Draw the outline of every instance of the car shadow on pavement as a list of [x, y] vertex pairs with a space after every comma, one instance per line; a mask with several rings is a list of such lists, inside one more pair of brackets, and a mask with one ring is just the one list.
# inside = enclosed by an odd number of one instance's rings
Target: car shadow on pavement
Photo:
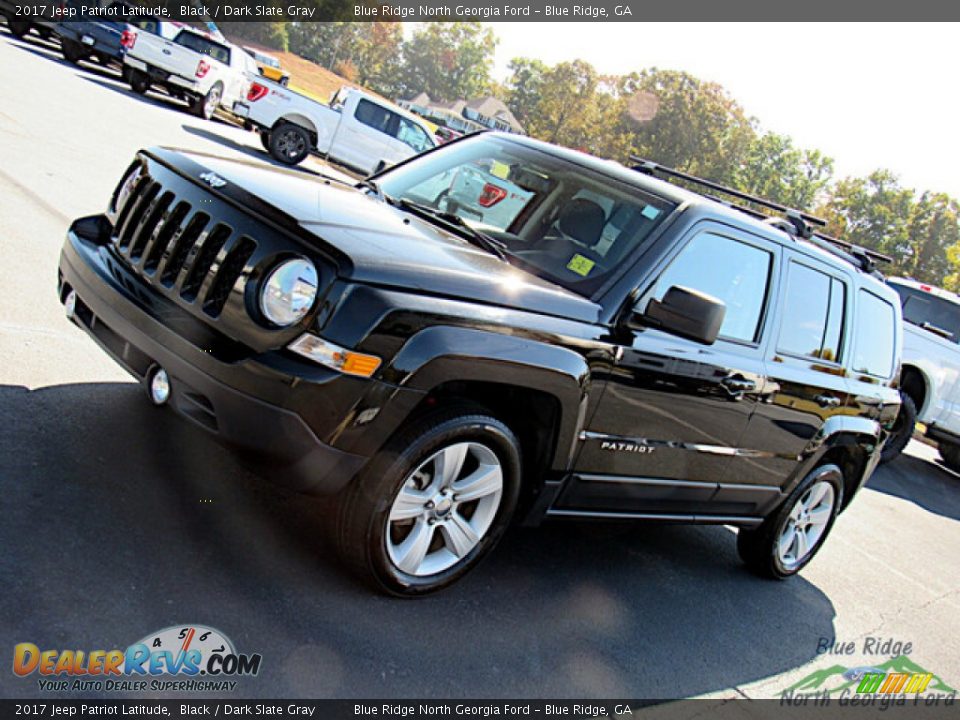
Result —
[[[446, 592], [410, 602], [377, 595], [345, 573], [335, 559], [329, 536], [333, 505], [281, 490], [270, 477], [254, 475], [237, 455], [170, 411], [152, 407], [135, 383], [92, 383], [41, 387], [0, 386], [0, 493], [5, 511], [0, 536], [6, 562], [0, 564], [0, 636], [24, 638], [45, 647], [123, 648], [152, 631], [180, 623], [205, 623], [231, 636], [240, 652], [263, 654], [261, 674], [241, 680], [236, 697], [378, 697], [382, 698], [593, 697], [672, 698], [723, 690], [786, 671], [814, 659], [818, 638], [834, 636], [834, 606], [822, 591], [802, 577], [781, 583], [757, 579], [740, 568], [731, 532], [725, 528], [556, 524], [537, 529], [513, 528], [486, 563]], [[34, 682], [0, 673], [0, 696], [20, 695]]]
[[[21, 49], [48, 60], [54, 61], [70, 69], [80, 71], [89, 75], [115, 81], [121, 81], [120, 71], [99, 65], [91, 61], [84, 61], [79, 64], [73, 64], [64, 59], [58, 48], [37, 38], [38, 42], [34, 43], [20, 41], [16, 43]], [[93, 78], [84, 76], [86, 80]]]
[[[932, 462], [904, 453], [895, 460], [883, 466], [885, 471], [873, 475], [867, 485], [871, 489], [909, 501], [930, 512], [955, 520], [960, 520], [960, 477], [955, 473], [938, 462]], [[932, 472], [928, 468], [936, 468]]]
[[123, 82], [121, 76], [104, 79], [92, 77], [83, 77], [87, 81], [120, 94], [128, 98], [165, 110], [181, 113], [187, 111], [188, 105], [184, 102], [164, 93], [156, 91], [151, 91], [143, 95], [136, 94]]

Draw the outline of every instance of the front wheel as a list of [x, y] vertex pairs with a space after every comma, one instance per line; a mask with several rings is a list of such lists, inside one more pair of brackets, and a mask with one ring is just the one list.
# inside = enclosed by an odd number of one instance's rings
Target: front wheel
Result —
[[917, 420], [917, 407], [911, 397], [901, 392], [901, 406], [889, 438], [881, 451], [881, 462], [886, 463], [896, 459], [902, 452], [912, 437]]
[[756, 529], [740, 528], [737, 540], [738, 553], [749, 569], [760, 576], [776, 579], [784, 579], [797, 573], [810, 562], [819, 550], [831, 530], [840, 506], [844, 486], [842, 470], [835, 464], [826, 464], [816, 468], [807, 475], [774, 515], [768, 518]]
[[261, 143], [263, 147], [267, 152], [271, 152], [270, 137], [270, 133], [265, 131], [261, 131], [257, 134], [259, 134]]
[[306, 129], [291, 123], [284, 123], [269, 133], [269, 151], [276, 160], [285, 164], [296, 165], [306, 158], [310, 151], [312, 145], [310, 135]]
[[221, 84], [217, 81], [206, 94], [195, 99], [191, 108], [194, 114], [203, 119], [210, 120], [218, 107], [222, 96], [223, 88]]
[[87, 56], [83, 46], [79, 43], [73, 40], [64, 37], [61, 41], [61, 51], [64, 58], [69, 62], [76, 65]]
[[500, 539], [516, 507], [520, 478], [520, 450], [517, 438], [506, 425], [492, 417], [463, 411], [439, 414], [426, 418], [388, 445], [351, 484], [340, 503], [337, 528], [337, 547], [346, 565], [388, 593], [401, 596], [423, 595], [447, 587], [475, 567]]

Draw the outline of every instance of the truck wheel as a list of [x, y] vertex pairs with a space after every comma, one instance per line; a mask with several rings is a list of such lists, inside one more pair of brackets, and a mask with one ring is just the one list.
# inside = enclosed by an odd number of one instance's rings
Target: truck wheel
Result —
[[263, 131], [259, 132], [260, 141], [262, 145], [267, 152], [271, 152], [270, 140], [271, 142], [271, 136], [269, 132]]
[[294, 165], [300, 163], [309, 153], [312, 145], [310, 135], [306, 129], [291, 123], [284, 123], [269, 133], [269, 149], [272, 156], [277, 160], [285, 164]]
[[71, 64], [79, 64], [80, 61], [86, 58], [86, 52], [81, 44], [73, 40], [66, 38], [62, 38], [61, 43], [61, 51], [64, 58]]
[[943, 442], [938, 442], [938, 448], [939, 452], [946, 466], [955, 472], [960, 472], [960, 445]]
[[18, 38], [24, 38], [29, 33], [30, 27], [30, 21], [17, 21], [13, 20], [8, 17], [8, 28], [13, 35]]
[[887, 463], [898, 457], [911, 439], [917, 419], [917, 408], [911, 397], [901, 392], [901, 407], [892, 431], [881, 453], [881, 463]]
[[198, 97], [194, 100], [191, 108], [194, 114], [204, 119], [208, 120], [212, 118], [219, 105], [223, 90], [223, 85], [217, 81], [211, 88], [205, 96]]
[[755, 529], [741, 528], [738, 533], [737, 547], [740, 557], [751, 571], [763, 577], [775, 579], [784, 579], [795, 574], [808, 564], [822, 546], [832, 527], [841, 503], [843, 488], [843, 473], [836, 464], [825, 464], [814, 469], [791, 494], [778, 510]]
[[516, 507], [520, 477], [520, 450], [517, 438], [507, 426], [492, 417], [463, 410], [430, 415], [390, 442], [350, 484], [340, 501], [336, 534], [339, 553], [347, 566], [382, 590], [398, 596], [418, 596], [445, 588], [473, 569], [500, 539]]
[[151, 83], [148, 75], [142, 71], [135, 68], [129, 68], [128, 73], [128, 81], [132, 92], [138, 95], [144, 95], [148, 90]]

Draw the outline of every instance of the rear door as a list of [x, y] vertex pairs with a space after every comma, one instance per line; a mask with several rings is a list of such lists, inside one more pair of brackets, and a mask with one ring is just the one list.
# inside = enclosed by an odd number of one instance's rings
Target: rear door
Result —
[[434, 147], [435, 143], [424, 129], [412, 120], [397, 114], [397, 121], [395, 135], [387, 140], [384, 160], [389, 164], [394, 164]]
[[743, 467], [753, 461], [744, 437], [751, 415], [768, 393], [762, 342], [769, 330], [769, 302], [775, 290], [780, 249], [776, 244], [722, 224], [710, 222], [694, 226], [648, 288], [639, 288], [638, 310], [644, 308], [651, 298], [661, 299], [672, 285], [698, 290], [725, 302], [726, 312], [718, 341], [709, 346], [649, 328], [629, 333], [621, 345], [621, 358], [605, 378], [602, 396], [586, 430], [572, 476], [557, 505], [575, 513], [625, 513], [633, 515], [675, 516], [689, 520], [691, 515], [748, 514], [777, 490], [746, 488], [743, 501], [719, 508], [713, 502], [722, 482], [745, 475]]
[[[787, 249], [782, 284], [777, 304], [778, 328], [771, 338], [767, 351], [767, 370], [772, 392], [759, 406], [750, 423], [746, 443], [765, 452], [740, 468], [740, 474], [731, 480], [743, 485], [781, 488], [789, 480], [805, 450], [809, 448], [826, 423], [833, 417], [857, 413], [851, 407], [851, 391], [845, 364], [849, 357], [852, 338], [846, 319], [853, 316], [852, 278], [841, 269]], [[736, 500], [731, 494], [720, 493], [718, 501]]]

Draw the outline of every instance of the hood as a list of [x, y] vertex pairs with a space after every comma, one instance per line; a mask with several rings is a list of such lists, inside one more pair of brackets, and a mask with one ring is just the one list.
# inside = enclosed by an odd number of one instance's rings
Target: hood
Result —
[[598, 322], [601, 307], [588, 299], [513, 266], [464, 239], [338, 180], [285, 169], [185, 152], [196, 163], [214, 172], [229, 184], [216, 192], [247, 202], [247, 206], [263, 213], [264, 203], [286, 215], [311, 235], [318, 248], [337, 259], [339, 276], [355, 281], [509, 307], [592, 323]]

